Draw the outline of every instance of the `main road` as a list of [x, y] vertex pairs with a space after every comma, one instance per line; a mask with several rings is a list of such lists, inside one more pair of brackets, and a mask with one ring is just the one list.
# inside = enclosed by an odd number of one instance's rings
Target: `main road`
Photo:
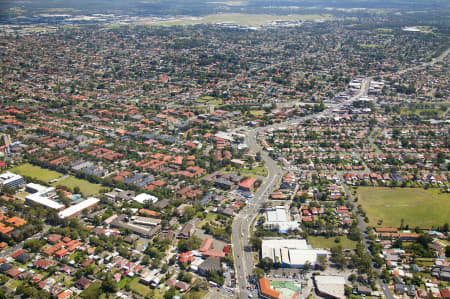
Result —
[[[252, 254], [250, 250], [245, 250], [249, 245], [249, 241], [251, 226], [260, 209], [268, 199], [269, 194], [278, 183], [283, 173], [281, 167], [258, 145], [257, 136], [259, 132], [295, 124], [308, 119], [331, 116], [333, 110], [342, 108], [344, 105], [348, 105], [363, 96], [367, 96], [371, 77], [363, 79], [359, 92], [348, 100], [331, 106], [319, 113], [300, 118], [294, 119], [264, 127], [248, 130], [246, 136], [245, 141], [249, 149], [254, 153], [260, 152], [262, 160], [265, 162], [268, 169], [268, 175], [254, 196], [235, 218], [232, 227], [232, 242], [237, 284], [237, 293], [239, 298], [248, 298], [249, 294], [248, 288], [248, 276], [252, 275], [252, 271], [254, 267]], [[440, 55], [440, 56], [420, 65], [398, 71], [395, 73], [399, 74], [429, 66], [441, 61], [450, 53], [450, 47]], [[360, 216], [358, 218], [360, 228], [363, 233], [363, 238], [367, 251], [368, 247], [368, 239], [365, 233], [365, 224]], [[382, 281], [378, 281], [386, 298], [390, 299], [394, 298], [386, 285]], [[346, 188], [345, 183], [343, 182], [344, 188]], [[387, 76], [388, 74], [383, 75], [383, 77]]]
[[248, 276], [252, 275], [252, 271], [254, 267], [252, 254], [250, 250], [244, 250], [250, 248], [249, 243], [249, 239], [251, 235], [251, 226], [263, 204], [267, 201], [270, 193], [278, 183], [283, 173], [283, 171], [276, 161], [271, 158], [268, 153], [261, 148], [258, 142], [257, 137], [258, 133], [270, 129], [276, 129], [284, 126], [291, 125], [297, 122], [320, 117], [328, 116], [334, 109], [338, 109], [345, 105], [350, 103], [367, 94], [369, 86], [370, 78], [366, 78], [362, 82], [360, 91], [348, 100], [332, 106], [319, 113], [264, 127], [248, 130], [245, 138], [245, 142], [251, 152], [256, 153], [260, 152], [263, 160], [268, 170], [268, 175], [265, 179], [253, 198], [248, 201], [247, 204], [235, 218], [232, 227], [232, 237], [233, 253], [235, 265], [237, 288], [239, 298], [248, 298], [250, 294], [248, 290]]

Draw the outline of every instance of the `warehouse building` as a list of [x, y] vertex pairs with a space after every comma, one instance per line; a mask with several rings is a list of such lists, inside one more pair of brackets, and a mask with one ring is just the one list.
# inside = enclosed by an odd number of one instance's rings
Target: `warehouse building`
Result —
[[328, 257], [330, 251], [322, 249], [314, 249], [303, 239], [271, 239], [271, 240], [262, 240], [262, 258], [269, 257], [273, 261], [282, 265], [282, 267], [297, 268], [303, 268], [306, 263], [309, 263], [314, 266], [318, 264], [318, 258], [321, 256]]

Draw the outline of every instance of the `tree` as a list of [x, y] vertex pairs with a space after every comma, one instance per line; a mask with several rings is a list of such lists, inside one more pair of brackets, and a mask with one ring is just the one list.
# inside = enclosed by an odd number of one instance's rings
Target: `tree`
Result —
[[322, 256], [318, 256], [318, 262], [320, 270], [322, 271], [326, 270], [327, 265], [327, 261], [325, 256], [321, 255]]
[[73, 190], [75, 194], [79, 194], [80, 192], [80, 187], [79, 186], [75, 186]]
[[115, 293], [117, 290], [117, 285], [113, 279], [111, 273], [107, 273], [107, 275], [105, 279], [103, 281], [101, 285], [101, 288], [103, 292], [108, 293]]
[[310, 261], [306, 261], [303, 267], [303, 271], [306, 272], [307, 272], [312, 269], [312, 265]]
[[259, 267], [267, 271], [268, 270], [272, 269], [274, 265], [274, 263], [272, 259], [268, 257], [265, 257], [261, 259], [258, 266]]
[[252, 236], [249, 241], [250, 244], [252, 248], [257, 249], [255, 250], [260, 250], [261, 248], [262, 241], [261, 238], [255, 237], [257, 236]]
[[198, 237], [194, 235], [187, 239], [188, 240], [181, 239], [178, 244], [178, 249], [182, 252], [188, 251], [199, 248], [201, 244], [202, 240]]
[[178, 275], [177, 279], [183, 281], [187, 283], [190, 283], [193, 277], [192, 274], [184, 271], [180, 271], [179, 275]]
[[450, 246], [446, 246], [445, 251], [446, 257], [449, 258], [450, 258]]
[[8, 195], [10, 195], [10, 196], [15, 194], [16, 190], [13, 188], [7, 185], [3, 185], [2, 190], [2, 192]]
[[142, 264], [144, 265], [148, 265], [150, 263], [150, 259], [151, 260], [149, 255], [144, 255], [144, 257], [142, 259]]
[[176, 289], [174, 287], [170, 287], [168, 291], [164, 293], [164, 299], [172, 299], [176, 294]]
[[264, 270], [260, 268], [255, 267], [253, 270], [253, 275], [258, 279], [264, 277]]
[[28, 249], [32, 252], [38, 252], [41, 247], [45, 244], [45, 241], [41, 240], [27, 240], [24, 244], [23, 248]]

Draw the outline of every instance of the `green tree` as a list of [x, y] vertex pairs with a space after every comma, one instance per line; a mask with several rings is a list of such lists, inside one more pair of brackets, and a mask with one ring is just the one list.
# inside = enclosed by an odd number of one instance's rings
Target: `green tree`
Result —
[[113, 279], [112, 276], [112, 274], [108, 272], [105, 279], [102, 281], [101, 286], [102, 291], [106, 293], [115, 293], [117, 290], [117, 285]]
[[164, 299], [171, 299], [176, 295], [176, 291], [174, 287], [170, 287], [168, 291], [164, 293]]

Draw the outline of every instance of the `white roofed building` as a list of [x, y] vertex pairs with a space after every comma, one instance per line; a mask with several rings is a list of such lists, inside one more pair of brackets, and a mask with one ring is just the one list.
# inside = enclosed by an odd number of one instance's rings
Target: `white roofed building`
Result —
[[317, 249], [311, 248], [304, 239], [275, 239], [271, 240], [262, 240], [262, 250], [261, 252], [262, 258], [268, 257], [275, 262], [280, 263], [284, 267], [297, 268], [301, 268], [308, 262], [313, 266], [318, 264], [318, 257], [323, 256], [328, 257], [330, 251], [323, 249]]
[[266, 229], [278, 229], [279, 232], [284, 233], [290, 230], [299, 229], [299, 223], [295, 221], [289, 221], [287, 212], [285, 208], [281, 206], [266, 209], [266, 221], [264, 225]]
[[333, 276], [317, 275], [313, 277], [318, 293], [322, 296], [327, 298], [331, 298], [342, 299], [346, 298], [345, 293], [345, 278], [341, 276]]
[[24, 184], [25, 184], [25, 181], [23, 177], [17, 174], [12, 173], [8, 171], [1, 174], [0, 175], [0, 184], [14, 188], [18, 188]]
[[60, 210], [66, 206], [62, 204], [52, 199], [52, 198], [56, 196], [56, 192], [54, 187], [47, 187], [42, 185], [30, 183], [26, 185], [26, 192], [35, 192], [30, 194], [25, 197], [27, 203], [33, 202], [44, 206], [51, 209]]
[[73, 205], [58, 213], [58, 216], [63, 219], [68, 218], [74, 217], [75, 216], [85, 209], [90, 208], [98, 204], [100, 201], [99, 199], [92, 197], [89, 198], [77, 204]]
[[143, 204], [147, 202], [149, 202], [156, 203], [158, 200], [158, 198], [149, 194], [145, 193], [141, 193], [133, 198], [133, 200], [139, 203]]

